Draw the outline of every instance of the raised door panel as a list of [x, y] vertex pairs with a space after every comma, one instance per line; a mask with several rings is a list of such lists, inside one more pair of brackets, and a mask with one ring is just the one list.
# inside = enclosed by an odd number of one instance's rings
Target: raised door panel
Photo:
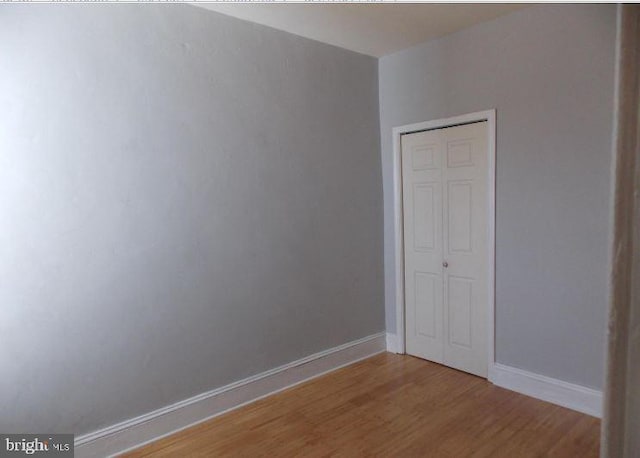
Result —
[[411, 210], [413, 213], [413, 233], [414, 249], [417, 251], [431, 251], [435, 249], [435, 209], [436, 205], [435, 200], [437, 193], [438, 183], [420, 183], [413, 186], [413, 201]]
[[411, 163], [413, 171], [428, 170], [434, 170], [438, 168], [438, 163], [437, 158], [439, 145], [435, 142], [430, 144], [425, 144], [415, 145], [411, 150]]
[[438, 339], [437, 324], [437, 304], [438, 290], [441, 288], [442, 280], [441, 276], [435, 274], [422, 272], [415, 272], [415, 279], [414, 283], [415, 287], [415, 296], [414, 309], [415, 307], [414, 334], [433, 339]]
[[447, 208], [448, 220], [447, 224], [448, 236], [448, 253], [472, 253], [472, 247], [473, 216], [472, 209], [473, 181], [469, 180], [456, 180], [448, 182], [448, 195]]
[[472, 303], [473, 279], [454, 276], [448, 276], [448, 299], [447, 304], [449, 323], [448, 343], [466, 348], [472, 348]]

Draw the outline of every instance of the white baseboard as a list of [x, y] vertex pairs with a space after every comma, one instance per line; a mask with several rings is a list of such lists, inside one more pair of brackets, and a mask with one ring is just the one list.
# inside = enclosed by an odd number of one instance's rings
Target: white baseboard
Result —
[[602, 417], [602, 392], [579, 385], [570, 383], [497, 363], [489, 368], [489, 381], [498, 386], [565, 407], [600, 418]]
[[398, 353], [399, 351], [399, 347], [398, 342], [397, 335], [393, 333], [386, 333], [386, 350], [389, 352], [394, 353]]
[[79, 458], [112, 456], [130, 450], [272, 394], [384, 351], [386, 347], [385, 334], [379, 333], [315, 354], [225, 386], [140, 416], [79, 437], [75, 441], [75, 456]]
[[[519, 369], [497, 363], [489, 366], [488, 380], [498, 386], [584, 413], [601, 418], [603, 407], [603, 399], [602, 392], [579, 385], [566, 382], [556, 379]], [[397, 335], [393, 333], [386, 333], [386, 348], [388, 352], [398, 353], [400, 346]]]

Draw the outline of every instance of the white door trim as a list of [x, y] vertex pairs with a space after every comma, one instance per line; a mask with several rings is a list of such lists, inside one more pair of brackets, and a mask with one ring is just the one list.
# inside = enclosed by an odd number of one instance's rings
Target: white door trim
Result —
[[421, 131], [447, 127], [475, 122], [487, 121], [488, 137], [488, 172], [487, 183], [488, 215], [488, 239], [487, 244], [488, 280], [488, 347], [487, 351], [488, 357], [489, 380], [491, 380], [492, 369], [495, 363], [495, 195], [496, 143], [496, 113], [495, 109], [430, 121], [400, 126], [392, 129], [393, 144], [394, 216], [395, 266], [396, 302], [395, 300], [396, 316], [397, 353], [404, 354], [406, 350], [404, 288], [404, 263], [402, 190], [401, 143], [401, 135]]

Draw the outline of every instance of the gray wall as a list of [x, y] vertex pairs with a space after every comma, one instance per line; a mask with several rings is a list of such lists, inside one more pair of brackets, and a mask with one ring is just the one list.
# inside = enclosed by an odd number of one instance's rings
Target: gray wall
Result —
[[385, 239], [385, 282], [387, 331], [395, 332], [395, 305], [391, 128], [396, 126], [493, 108], [497, 109], [496, 346], [498, 362], [593, 388], [602, 388], [607, 284], [611, 141], [614, 75], [615, 5], [548, 5], [532, 7], [420, 46], [384, 57], [379, 62], [382, 164], [384, 188]]
[[0, 266], [0, 430], [85, 433], [325, 349], [383, 330], [382, 188], [380, 174], [377, 63], [375, 59], [185, 5], [4, 5], [0, 6]]

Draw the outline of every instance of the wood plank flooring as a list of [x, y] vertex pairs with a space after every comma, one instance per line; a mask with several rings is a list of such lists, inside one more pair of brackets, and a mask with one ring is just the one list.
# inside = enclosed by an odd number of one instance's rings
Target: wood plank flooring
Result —
[[252, 457], [322, 457], [326, 456], [347, 457], [372, 456], [395, 457], [598, 457], [600, 421], [596, 418], [496, 387], [483, 379], [417, 358], [383, 353], [287, 390], [185, 430], [129, 453], [128, 457], [180, 457], [229, 456]]

